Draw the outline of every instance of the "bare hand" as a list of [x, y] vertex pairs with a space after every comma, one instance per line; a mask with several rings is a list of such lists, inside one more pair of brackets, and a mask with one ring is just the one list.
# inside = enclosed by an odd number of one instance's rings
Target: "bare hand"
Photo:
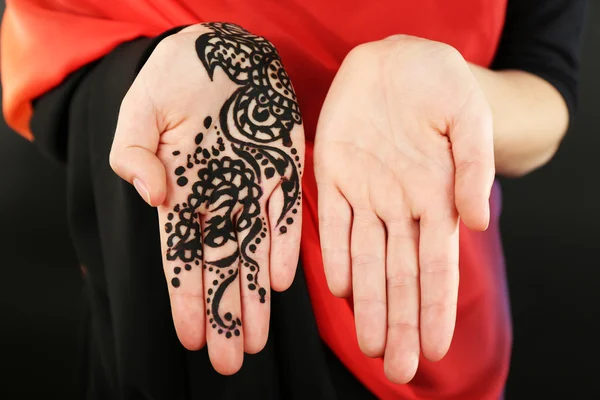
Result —
[[447, 45], [405, 36], [396, 36], [360, 46], [348, 55], [332, 84], [321, 113], [315, 143], [315, 171], [319, 193], [320, 234], [326, 275], [332, 293], [341, 297], [353, 296], [358, 341], [363, 352], [370, 357], [384, 356], [385, 373], [392, 382], [403, 383], [410, 381], [416, 372], [420, 353], [432, 361], [441, 359], [449, 348], [455, 324], [459, 275], [459, 216], [470, 229], [485, 230], [489, 219], [488, 201], [494, 174], [494, 166], [491, 112], [467, 64], [457, 51]]

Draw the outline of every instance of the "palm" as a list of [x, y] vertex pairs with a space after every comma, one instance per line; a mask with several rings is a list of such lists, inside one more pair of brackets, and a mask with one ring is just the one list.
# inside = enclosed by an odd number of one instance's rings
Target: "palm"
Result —
[[[359, 346], [368, 356], [384, 356], [387, 376], [395, 382], [406, 382], [415, 374], [421, 349], [427, 358], [438, 360], [446, 352], [454, 327], [458, 286], [458, 215], [455, 196], [456, 172], [450, 120], [461, 121], [476, 108], [487, 111], [473, 98], [471, 82], [445, 84], [445, 80], [456, 82], [461, 75], [450, 69], [446, 71], [453, 79], [439, 73], [443, 60], [415, 59], [415, 53], [405, 62], [394, 63], [394, 75], [389, 75], [377, 54], [386, 53], [394, 41], [382, 41], [349, 56], [336, 77], [321, 113], [315, 146], [315, 170], [319, 191], [320, 234], [328, 283], [333, 293], [345, 297], [352, 294]], [[477, 154], [489, 152], [490, 139]], [[492, 133], [484, 130], [480, 135], [484, 136]], [[471, 180], [471, 185], [478, 186], [478, 182]], [[445, 79], [432, 80], [436, 75]], [[448, 101], [451, 93], [455, 102]], [[461, 109], [456, 103], [466, 105]]]

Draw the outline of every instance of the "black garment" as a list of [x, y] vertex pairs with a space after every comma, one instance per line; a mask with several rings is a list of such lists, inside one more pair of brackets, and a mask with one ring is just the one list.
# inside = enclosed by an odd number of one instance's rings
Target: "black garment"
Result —
[[526, 71], [541, 77], [553, 85], [561, 93], [568, 107], [571, 121], [576, 110], [581, 39], [587, 5], [587, 0], [509, 0], [508, 5], [505, 26], [496, 56], [491, 68], [496, 70], [511, 69]]
[[[144, 203], [133, 187], [116, 176], [109, 167], [108, 158], [121, 101], [140, 67], [161, 38], [136, 40], [122, 45], [101, 60], [74, 73], [60, 86], [37, 100], [31, 127], [41, 151], [67, 162], [69, 223], [78, 257], [86, 270], [84, 301], [87, 309], [81, 372], [82, 397], [89, 399], [168, 400], [211, 398], [216, 399], [368, 399], [374, 397], [345, 368], [319, 338], [301, 265], [292, 287], [284, 293], [272, 293], [271, 329], [266, 348], [259, 355], [246, 356], [241, 371], [230, 377], [220, 376], [210, 365], [206, 349], [196, 352], [186, 351], [178, 341], [173, 326], [162, 265], [156, 211]], [[506, 29], [493, 68], [524, 69], [545, 78], [560, 90], [572, 111], [575, 103], [578, 49], [584, 0], [515, 0], [510, 2]]]

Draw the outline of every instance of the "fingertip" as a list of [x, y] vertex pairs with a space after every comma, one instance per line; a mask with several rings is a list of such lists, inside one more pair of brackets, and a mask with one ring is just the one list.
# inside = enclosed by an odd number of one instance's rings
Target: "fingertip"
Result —
[[294, 280], [295, 276], [296, 266], [290, 267], [284, 266], [284, 268], [271, 268], [271, 287], [274, 291], [279, 292], [283, 292], [287, 290], [292, 284]]
[[165, 167], [155, 154], [151, 153], [149, 150], [138, 147], [132, 147], [119, 152], [115, 152], [111, 153], [110, 164], [114, 172], [120, 177], [133, 185], [145, 202], [152, 206], [157, 206], [164, 203], [166, 196], [166, 174]]
[[269, 330], [269, 323], [265, 324], [261, 324], [255, 333], [252, 337], [244, 336], [244, 351], [248, 354], [256, 354], [263, 350], [268, 340]]
[[465, 226], [471, 230], [481, 232], [485, 231], [488, 227], [490, 222], [489, 209], [485, 209], [487, 210], [476, 212], [459, 212], [460, 217]]
[[368, 357], [375, 358], [383, 356], [386, 345], [386, 322], [384, 305], [379, 302], [363, 302], [362, 307], [357, 307], [355, 301], [355, 316], [357, 337], [360, 350]]
[[215, 351], [214, 346], [209, 345], [208, 350], [210, 360], [212, 365], [216, 372], [226, 376], [233, 375], [241, 369], [244, 357], [243, 352], [239, 352], [238, 346], [219, 346], [219, 352]]
[[384, 358], [384, 372], [388, 380], [396, 384], [405, 384], [410, 382], [416, 374], [419, 363], [419, 356], [418, 352], [409, 351], [411, 352], [388, 351], [387, 348]]
[[180, 335], [178, 332], [178, 338], [183, 346], [185, 348], [190, 351], [197, 351], [203, 348], [206, 343], [206, 341], [198, 336], [196, 337], [191, 337], [188, 335]]
[[359, 347], [363, 354], [364, 354], [368, 357], [373, 358], [377, 358], [383, 356], [385, 348], [385, 344], [381, 344], [371, 340], [361, 340], [360, 337], [358, 341], [359, 343]]
[[153, 154], [146, 154], [147, 159], [140, 162], [141, 167], [137, 167], [139, 172], [136, 176], [143, 181], [148, 192], [148, 204], [154, 207], [161, 205], [164, 203], [166, 196], [166, 173], [165, 168], [161, 161]]
[[135, 188], [140, 196], [150, 205], [152, 206], [152, 200], [149, 192], [146, 186], [140, 179], [136, 178], [134, 178], [132, 183]]
[[489, 203], [485, 202], [484, 209], [481, 216], [477, 220], [473, 221], [467, 225], [471, 230], [478, 231], [482, 232], [487, 230], [489, 226], [490, 220], [490, 210]]
[[335, 272], [345, 272], [345, 269], [329, 268], [328, 271], [331, 271], [326, 275], [326, 279], [329, 289], [334, 296], [338, 298], [347, 298], [351, 296], [352, 292], [351, 277], [349, 276], [334, 276]]
[[173, 319], [177, 335], [182, 345], [188, 350], [195, 351], [203, 348], [206, 343], [205, 327], [204, 320], [204, 308], [201, 301], [189, 301], [191, 297], [178, 295], [171, 295], [171, 303]]
[[162, 205], [165, 202], [166, 198], [166, 188], [164, 185], [160, 185], [157, 189], [151, 192], [150, 191], [149, 200], [147, 202], [150, 206], [155, 207]]
[[461, 220], [468, 229], [475, 231], [484, 231], [488, 228], [490, 221], [490, 215], [489, 198], [482, 196], [478, 199], [471, 194], [462, 194], [456, 193], [456, 208]]
[[[300, 248], [299, 244], [301, 233], [298, 233], [296, 239], [287, 240], [282, 244], [282, 238], [277, 238], [277, 232], [272, 237], [270, 260], [270, 278], [271, 288], [277, 292], [282, 292], [288, 289], [293, 283], [298, 265]], [[290, 235], [287, 239], [291, 239]]]
[[431, 362], [435, 362], [439, 361], [444, 358], [447, 353], [449, 349], [449, 344], [446, 346], [439, 346], [432, 348], [428, 347], [424, 347], [422, 350], [423, 355], [427, 360]]
[[454, 325], [452, 325], [452, 329], [444, 335], [440, 335], [440, 331], [433, 332], [426, 328], [421, 330], [421, 351], [423, 355], [428, 361], [435, 362], [439, 361], [447, 355], [452, 341], [454, 329]]

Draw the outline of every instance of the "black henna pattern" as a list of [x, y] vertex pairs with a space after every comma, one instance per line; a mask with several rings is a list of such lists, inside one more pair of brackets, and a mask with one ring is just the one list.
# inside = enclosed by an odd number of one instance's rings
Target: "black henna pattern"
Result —
[[[300, 159], [291, 139], [291, 130], [302, 121], [294, 91], [275, 48], [265, 38], [253, 35], [236, 25], [223, 23], [207, 23], [212, 32], [201, 35], [196, 41], [196, 52], [211, 80], [219, 67], [239, 87], [221, 107], [217, 122], [210, 115], [204, 119], [204, 130], [195, 136], [195, 152], [183, 156], [179, 150], [172, 152], [182, 163], [174, 171], [179, 186], [190, 189], [187, 201], [176, 205], [169, 215], [164, 228], [168, 235], [166, 259], [180, 262], [184, 265], [174, 267], [175, 277], [170, 281], [174, 288], [180, 287], [182, 272], [202, 265], [205, 270], [205, 287], [209, 287], [207, 301], [207, 314], [212, 327], [228, 338], [240, 335], [241, 318], [221, 309], [220, 302], [229, 285], [238, 284], [238, 277], [246, 278], [248, 289], [258, 292], [260, 300], [264, 304], [267, 291], [259, 282], [260, 265], [252, 256], [268, 234], [268, 228], [260, 203], [263, 193], [261, 186], [262, 180], [279, 179], [284, 196], [284, 203], [276, 224], [279, 234], [285, 234], [289, 225], [293, 224], [301, 199], [301, 168]], [[203, 246], [227, 250], [228, 255], [217, 260], [204, 260]], [[210, 212], [211, 218], [206, 221], [203, 234], [196, 214], [201, 210]], [[204, 137], [210, 134], [218, 136], [216, 145], [202, 146]], [[190, 183], [187, 177], [192, 169], [195, 173], [194, 183]], [[241, 244], [236, 242], [239, 234], [246, 234]], [[227, 157], [221, 155], [228, 147], [231, 151]], [[237, 265], [248, 270], [242, 274]], [[279, 143], [288, 150], [273, 146]]]

